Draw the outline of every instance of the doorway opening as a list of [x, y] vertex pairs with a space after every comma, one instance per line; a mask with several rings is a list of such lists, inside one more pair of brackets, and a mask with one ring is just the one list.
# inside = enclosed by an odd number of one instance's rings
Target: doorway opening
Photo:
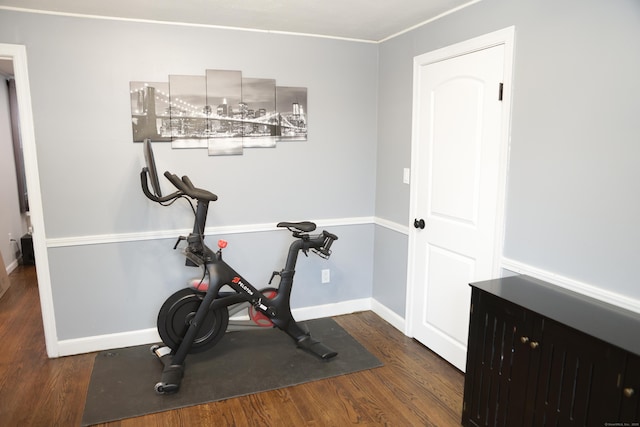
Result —
[[0, 60], [12, 62], [13, 71], [13, 79], [15, 83], [15, 91], [18, 116], [17, 126], [22, 144], [22, 151], [24, 163], [24, 173], [29, 204], [29, 226], [32, 231], [33, 256], [35, 261], [46, 348], [49, 357], [55, 357], [59, 355], [48, 259], [43, 209], [33, 119], [26, 48], [24, 45], [0, 44]]
[[0, 154], [0, 197], [3, 201], [3, 207], [0, 217], [0, 236], [7, 236], [0, 246], [7, 273], [11, 273], [20, 264], [32, 265], [34, 262], [30, 233], [30, 224], [28, 198], [22, 146], [19, 125], [19, 112], [17, 100], [13, 64], [13, 59], [0, 59]]

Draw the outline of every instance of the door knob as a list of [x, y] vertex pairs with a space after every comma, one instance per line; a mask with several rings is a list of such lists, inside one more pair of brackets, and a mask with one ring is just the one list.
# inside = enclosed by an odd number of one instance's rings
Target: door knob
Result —
[[414, 227], [417, 229], [424, 229], [425, 227], [425, 223], [424, 219], [415, 219], [414, 222]]

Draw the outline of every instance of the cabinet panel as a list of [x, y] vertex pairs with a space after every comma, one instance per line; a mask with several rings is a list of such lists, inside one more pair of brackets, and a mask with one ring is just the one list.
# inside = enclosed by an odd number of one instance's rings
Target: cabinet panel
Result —
[[625, 354], [621, 350], [548, 319], [542, 319], [542, 335], [539, 339], [539, 344], [535, 350], [540, 353], [537, 369], [533, 369], [529, 381], [527, 402], [533, 402], [533, 411], [527, 410], [528, 418], [527, 425], [602, 426], [605, 422], [615, 419], [615, 397], [617, 393], [618, 375], [624, 365]]
[[523, 309], [487, 294], [482, 294], [474, 290], [472, 298], [472, 317], [469, 341], [463, 414], [464, 425], [483, 426], [508, 426], [521, 425], [523, 421], [525, 396], [524, 384], [527, 378], [530, 353], [520, 340], [531, 333], [531, 320]]
[[622, 392], [619, 417], [614, 420], [608, 420], [608, 422], [617, 421], [631, 424], [640, 422], [640, 357], [629, 354], [624, 376], [620, 382], [620, 392]]

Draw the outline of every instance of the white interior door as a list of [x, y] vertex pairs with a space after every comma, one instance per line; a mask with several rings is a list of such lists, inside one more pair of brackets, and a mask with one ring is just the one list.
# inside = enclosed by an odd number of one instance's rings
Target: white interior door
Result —
[[497, 247], [501, 248], [502, 218], [506, 164], [506, 142], [502, 132], [505, 104], [502, 100], [502, 88], [505, 66], [505, 45], [500, 44], [434, 62], [431, 56], [416, 58], [414, 70], [414, 138], [412, 150], [412, 214], [416, 221], [410, 233], [408, 311], [408, 333], [461, 370], [465, 371], [470, 301], [470, 282], [489, 279], [497, 273]]

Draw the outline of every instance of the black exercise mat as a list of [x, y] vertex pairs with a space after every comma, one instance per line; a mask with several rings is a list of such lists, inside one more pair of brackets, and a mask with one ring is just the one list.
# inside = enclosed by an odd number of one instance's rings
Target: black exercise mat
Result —
[[382, 366], [381, 362], [373, 356], [331, 318], [324, 318], [304, 322], [314, 338], [324, 343], [339, 353], [335, 358], [325, 361], [296, 347], [294, 341], [285, 333], [277, 329], [237, 331], [228, 333], [212, 350], [187, 356], [185, 375], [179, 393], [169, 395], [157, 395], [153, 387], [160, 379], [162, 364], [150, 351], [150, 345], [132, 347], [101, 352], [96, 357], [85, 404], [82, 425], [86, 426], [225, 399], [280, 388]]

